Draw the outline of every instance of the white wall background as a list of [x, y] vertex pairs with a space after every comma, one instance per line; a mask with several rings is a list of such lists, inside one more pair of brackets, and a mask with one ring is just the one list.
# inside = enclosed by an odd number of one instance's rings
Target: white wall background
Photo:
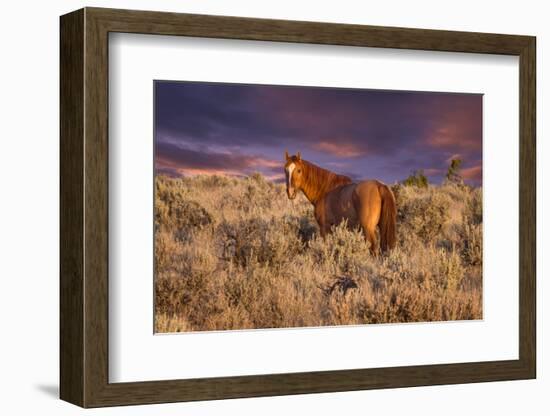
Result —
[[517, 414], [543, 415], [549, 412], [550, 362], [544, 355], [549, 333], [542, 328], [546, 324], [545, 301], [550, 300], [549, 286], [543, 279], [549, 262], [544, 258], [544, 248], [550, 236], [550, 228], [541, 213], [549, 208], [548, 191], [544, 192], [550, 170], [542, 166], [550, 161], [550, 147], [544, 140], [545, 102], [550, 101], [547, 60], [550, 55], [550, 30], [545, 2], [529, 1], [412, 1], [357, 2], [345, 0], [335, 1], [269, 1], [235, 0], [222, 3], [214, 0], [172, 1], [165, 0], [83, 1], [58, 0], [46, 2], [21, 1], [4, 3], [0, 19], [2, 58], [0, 66], [0, 181], [2, 192], [0, 207], [0, 314], [1, 318], [0, 369], [0, 408], [3, 414], [29, 414], [33, 411], [55, 415], [76, 414], [83, 410], [58, 400], [58, 162], [59, 15], [84, 6], [96, 6], [303, 20], [537, 35], [538, 62], [538, 228], [538, 380], [509, 382], [265, 398], [92, 410], [87, 414], [187, 414], [200, 415], [223, 414], [352, 414], [408, 414], [412, 415]]

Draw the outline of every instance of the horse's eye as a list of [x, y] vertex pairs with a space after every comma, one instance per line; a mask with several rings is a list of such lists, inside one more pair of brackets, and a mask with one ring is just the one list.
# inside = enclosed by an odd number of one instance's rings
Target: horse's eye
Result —
[[301, 169], [298, 169], [298, 173], [301, 173]]

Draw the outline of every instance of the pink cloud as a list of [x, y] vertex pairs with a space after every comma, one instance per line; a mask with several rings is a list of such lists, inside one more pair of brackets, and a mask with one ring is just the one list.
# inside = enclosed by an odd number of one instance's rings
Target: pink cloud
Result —
[[434, 176], [443, 173], [443, 169], [433, 168], [427, 168], [429, 169], [424, 169], [424, 174], [428, 176]]
[[260, 171], [267, 176], [274, 176], [282, 174], [283, 164], [282, 157], [279, 161], [261, 156], [244, 154], [237, 152], [203, 152], [188, 148], [176, 146], [164, 143], [164, 144], [157, 146], [157, 151], [155, 163], [155, 168], [160, 172], [164, 172], [174, 175], [218, 175], [239, 176], [248, 175], [254, 172]]
[[366, 152], [358, 146], [354, 144], [350, 143], [342, 143], [337, 140], [332, 141], [322, 141], [315, 145], [314, 148], [323, 152], [329, 153], [334, 156], [341, 157], [356, 157], [365, 155]]
[[482, 177], [482, 165], [479, 165], [468, 168], [461, 169], [461, 174], [463, 178], [470, 180], [481, 181]]
[[[429, 146], [438, 149], [459, 149], [465, 151], [479, 150], [481, 143], [477, 138], [470, 138], [467, 132], [463, 130], [460, 126], [456, 125], [437, 129], [432, 135], [428, 137], [426, 141]], [[455, 155], [459, 155], [457, 152]]]

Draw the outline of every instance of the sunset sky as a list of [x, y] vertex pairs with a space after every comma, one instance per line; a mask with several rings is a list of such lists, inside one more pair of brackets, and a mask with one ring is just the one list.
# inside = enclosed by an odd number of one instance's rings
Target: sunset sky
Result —
[[463, 160], [462, 174], [468, 184], [481, 185], [482, 171], [482, 95], [372, 90], [234, 84], [155, 81], [155, 167], [157, 174], [180, 176], [203, 174], [248, 175], [257, 171], [276, 182], [284, 179], [284, 153], [286, 149], [292, 154], [300, 151], [303, 158], [329, 170], [350, 176], [355, 180], [371, 178], [393, 183], [404, 179], [414, 170], [423, 169], [431, 183], [441, 183], [451, 159], [459, 157]]

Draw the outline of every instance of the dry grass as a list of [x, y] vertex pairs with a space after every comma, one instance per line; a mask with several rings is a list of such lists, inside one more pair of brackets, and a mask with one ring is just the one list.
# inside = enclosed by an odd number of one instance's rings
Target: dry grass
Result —
[[398, 203], [398, 245], [389, 255], [374, 258], [369, 254], [368, 247], [360, 231], [348, 230], [342, 223], [324, 240], [320, 239], [310, 203], [302, 195], [292, 202], [287, 199], [283, 186], [270, 183], [258, 174], [248, 178], [202, 177], [175, 179], [159, 176], [156, 180], [156, 229], [155, 328], [157, 332], [167, 332], [405, 322], [482, 319], [482, 231], [481, 190], [450, 184], [425, 188], [397, 185], [393, 187]]

